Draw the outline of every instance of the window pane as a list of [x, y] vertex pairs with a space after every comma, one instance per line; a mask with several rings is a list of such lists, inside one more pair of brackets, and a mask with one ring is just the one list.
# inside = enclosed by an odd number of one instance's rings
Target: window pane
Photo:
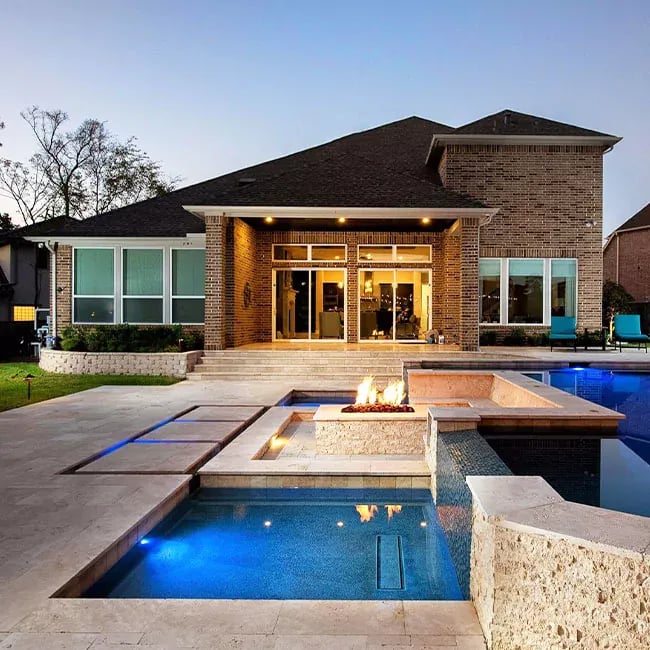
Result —
[[74, 294], [79, 295], [112, 295], [114, 291], [114, 249], [75, 249], [74, 268]]
[[551, 312], [552, 316], [561, 316], [576, 317], [576, 260], [552, 260], [551, 265]]
[[479, 317], [481, 323], [500, 323], [500, 259], [483, 259], [479, 261], [479, 290], [480, 300], [479, 305], [480, 313]]
[[401, 246], [397, 246], [397, 260], [405, 262], [424, 261], [430, 261], [431, 257], [431, 250], [430, 246]]
[[366, 246], [364, 245], [359, 247], [359, 262], [370, 261], [392, 261], [393, 257], [393, 250], [392, 246]]
[[13, 321], [17, 322], [22, 321], [26, 322], [29, 321], [33, 322], [35, 318], [35, 308], [32, 306], [19, 306], [15, 305], [13, 308]]
[[84, 323], [114, 323], [114, 302], [112, 298], [75, 298], [74, 303], [74, 321]]
[[543, 323], [543, 260], [512, 259], [509, 264], [508, 323]]
[[345, 260], [345, 246], [312, 246], [312, 260], [317, 261], [341, 261]]
[[308, 260], [308, 246], [286, 245], [273, 245], [273, 260]]
[[187, 296], [203, 296], [205, 291], [205, 250], [199, 249], [172, 250], [172, 295]]
[[128, 323], [162, 323], [163, 319], [163, 300], [156, 298], [130, 298], [123, 301], [123, 322]]
[[172, 323], [188, 323], [195, 324], [204, 322], [204, 299], [193, 298], [185, 299], [173, 299], [172, 304]]
[[123, 295], [163, 295], [163, 251], [158, 249], [125, 249], [123, 264]]

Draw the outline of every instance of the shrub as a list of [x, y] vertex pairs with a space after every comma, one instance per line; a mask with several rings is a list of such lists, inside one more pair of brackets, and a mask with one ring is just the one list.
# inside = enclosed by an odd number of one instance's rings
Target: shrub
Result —
[[526, 345], [527, 341], [527, 337], [524, 328], [516, 327], [511, 330], [509, 334], [505, 336], [503, 340], [503, 344], [507, 346], [522, 346]]
[[125, 324], [118, 325], [99, 325], [85, 328], [72, 326], [67, 327], [62, 331], [61, 349], [72, 351], [109, 352], [175, 352], [181, 349], [185, 350], [202, 349], [203, 343], [203, 338], [200, 334], [190, 331], [184, 334], [182, 326], [178, 325], [155, 326], [146, 328]]
[[492, 346], [496, 345], [497, 339], [497, 332], [493, 330], [489, 330], [480, 333], [479, 342], [480, 346]]

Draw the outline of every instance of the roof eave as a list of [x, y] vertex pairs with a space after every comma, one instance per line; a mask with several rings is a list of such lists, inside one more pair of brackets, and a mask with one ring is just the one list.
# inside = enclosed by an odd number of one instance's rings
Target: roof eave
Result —
[[498, 213], [498, 208], [483, 207], [445, 208], [417, 207], [354, 207], [272, 206], [184, 205], [184, 209], [198, 216], [205, 216], [224, 215], [233, 217], [252, 218], [259, 218], [269, 216], [276, 218], [294, 218], [302, 216], [313, 218], [333, 218], [344, 217], [352, 219], [375, 219], [385, 217], [393, 219], [410, 219], [427, 217], [434, 219], [446, 219], [465, 216], [470, 217], [491, 217]]

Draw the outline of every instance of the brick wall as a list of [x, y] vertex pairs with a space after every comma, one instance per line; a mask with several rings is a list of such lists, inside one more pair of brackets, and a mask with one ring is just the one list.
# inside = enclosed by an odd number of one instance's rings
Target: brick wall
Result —
[[226, 265], [227, 281], [226, 289], [227, 323], [227, 347], [238, 346], [260, 340], [260, 310], [258, 306], [260, 299], [260, 271], [257, 256], [257, 234], [255, 229], [240, 219], [233, 219], [228, 225], [229, 252]]
[[[605, 251], [603, 256], [604, 274], [604, 280], [611, 280], [620, 283], [634, 298], [638, 302], [650, 302], [650, 228], [646, 229], [623, 232], [617, 235]], [[618, 281], [617, 278], [617, 247], [618, 249]]]
[[[500, 210], [490, 224], [480, 229], [480, 257], [576, 257], [578, 261], [578, 326], [598, 327], [601, 317], [602, 255], [602, 148], [590, 146], [491, 145], [456, 145], [448, 145], [440, 165], [440, 173], [447, 187], [470, 195]], [[595, 226], [590, 228], [584, 224], [589, 219], [595, 220]]]

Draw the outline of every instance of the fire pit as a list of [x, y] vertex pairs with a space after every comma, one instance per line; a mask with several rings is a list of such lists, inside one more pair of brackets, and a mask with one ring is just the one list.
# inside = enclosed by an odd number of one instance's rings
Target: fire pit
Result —
[[424, 437], [426, 433], [427, 407], [404, 404], [405, 388], [403, 381], [394, 382], [381, 391], [376, 388], [372, 377], [366, 377], [359, 385], [355, 404], [347, 406], [339, 405], [322, 405], [314, 415], [317, 453], [342, 455], [359, 454], [369, 455], [382, 454], [420, 454], [424, 452]]

